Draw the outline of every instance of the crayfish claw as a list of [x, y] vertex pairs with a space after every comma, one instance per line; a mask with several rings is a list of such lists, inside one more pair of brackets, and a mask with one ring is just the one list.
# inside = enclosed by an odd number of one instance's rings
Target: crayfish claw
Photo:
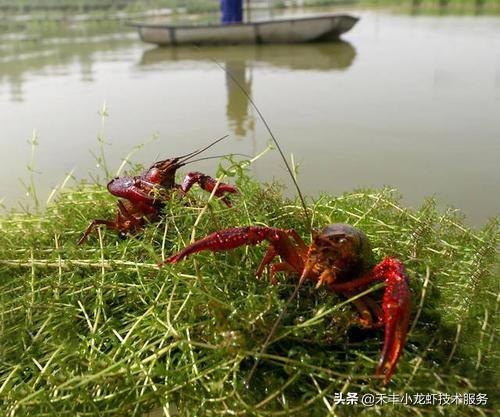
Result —
[[272, 240], [269, 235], [273, 236], [277, 229], [258, 226], [247, 226], [243, 227], [230, 228], [215, 232], [209, 235], [204, 238], [200, 239], [185, 247], [179, 252], [173, 255], [163, 262], [158, 265], [160, 267], [169, 264], [175, 263], [193, 254], [206, 250], [214, 252], [234, 249], [246, 245], [255, 245], [261, 243], [264, 239]]
[[407, 276], [402, 263], [398, 260], [393, 258], [387, 257], [383, 262], [376, 267], [384, 276], [386, 287], [383, 299], [383, 312], [385, 324], [385, 338], [380, 360], [376, 372], [377, 377], [383, 375], [383, 381], [384, 385], [388, 383], [392, 375], [402, 353], [407, 336], [411, 307], [411, 295]]

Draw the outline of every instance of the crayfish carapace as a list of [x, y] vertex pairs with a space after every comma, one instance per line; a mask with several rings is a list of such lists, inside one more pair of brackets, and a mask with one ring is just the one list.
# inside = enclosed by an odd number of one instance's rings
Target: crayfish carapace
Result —
[[360, 230], [348, 224], [332, 224], [313, 234], [312, 242], [308, 247], [295, 230], [284, 230], [272, 227], [254, 226], [231, 228], [216, 232], [191, 244], [169, 258], [161, 265], [175, 263], [190, 255], [204, 250], [223, 251], [246, 245], [256, 245], [265, 240], [269, 242], [269, 246], [255, 274], [260, 277], [266, 267], [279, 255], [281, 262], [270, 265], [270, 276], [273, 283], [277, 272], [285, 272], [300, 275], [301, 279], [315, 282], [317, 287], [325, 284], [332, 291], [349, 298], [375, 282], [385, 282], [385, 289], [381, 308], [368, 294], [352, 301], [358, 311], [361, 325], [367, 328], [375, 328], [385, 326], [385, 338], [380, 360], [376, 372], [377, 376], [383, 375], [384, 385], [390, 380], [405, 345], [408, 329], [411, 306], [411, 296], [408, 277], [401, 261], [391, 257], [387, 257], [377, 265], [372, 266], [372, 252], [370, 243], [366, 235]]
[[[134, 234], [142, 230], [147, 222], [156, 221], [167, 200], [171, 198], [174, 191], [184, 194], [188, 192], [194, 184], [198, 184], [204, 190], [211, 193], [217, 185], [217, 181], [213, 178], [200, 172], [188, 172], [180, 185], [175, 182], [176, 171], [189, 162], [193, 162], [193, 158], [228, 136], [224, 136], [206, 147], [182, 156], [157, 162], [140, 175], [134, 176], [115, 177], [107, 185], [107, 189], [113, 195], [122, 199], [118, 201], [118, 212], [114, 221], [96, 219], [92, 221], [87, 228], [84, 234], [78, 243], [80, 245], [84, 243], [95, 226], [104, 225], [110, 229], [118, 231], [119, 235], [123, 237], [129, 234]], [[219, 183], [214, 195], [220, 198], [227, 206], [231, 207], [230, 199], [224, 194], [238, 192], [237, 188], [227, 184]]]

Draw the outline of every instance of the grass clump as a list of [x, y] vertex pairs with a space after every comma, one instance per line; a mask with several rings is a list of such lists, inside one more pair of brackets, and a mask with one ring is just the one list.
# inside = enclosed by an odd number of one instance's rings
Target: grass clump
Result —
[[417, 393], [486, 393], [488, 405], [441, 405], [438, 410], [446, 415], [485, 415], [493, 411], [497, 405], [499, 357], [497, 316], [499, 307], [498, 258], [499, 221], [495, 218], [480, 231], [468, 230], [454, 211], [439, 212], [431, 199], [416, 210], [404, 208], [395, 190], [360, 190], [337, 197], [325, 195], [310, 203], [315, 226], [344, 221], [363, 229], [372, 241], [377, 259], [393, 254], [405, 262], [412, 282], [413, 304], [411, 331], [404, 354], [390, 385], [385, 388], [373, 377], [383, 338], [381, 331], [367, 331], [352, 325], [356, 314], [352, 305], [336, 295], [304, 284], [262, 359], [249, 389], [243, 384], [270, 329], [297, 282], [288, 278], [275, 287], [253, 277], [266, 246], [246, 247], [223, 253], [202, 253], [179, 264], [158, 269], [156, 264], [188, 243], [193, 232], [199, 238], [217, 229], [238, 225], [269, 225], [294, 229], [309, 239], [299, 203], [283, 199], [279, 185], [260, 185], [236, 164], [219, 172], [234, 173], [232, 180], [241, 190], [232, 210], [196, 191], [186, 200], [173, 199], [166, 204], [161, 222], [149, 225], [142, 235], [120, 241], [113, 232], [102, 229], [82, 247], [75, 245], [91, 218], [113, 218], [117, 201], [101, 186], [82, 183], [60, 195], [42, 214], [13, 213], [0, 219], [0, 407], [4, 416], [142, 416], [155, 409], [166, 415], [196, 416], [227, 415], [273, 416], [374, 415], [426, 415], [436, 413], [436, 406], [387, 404], [370, 407], [336, 404], [339, 393], [413, 395]]

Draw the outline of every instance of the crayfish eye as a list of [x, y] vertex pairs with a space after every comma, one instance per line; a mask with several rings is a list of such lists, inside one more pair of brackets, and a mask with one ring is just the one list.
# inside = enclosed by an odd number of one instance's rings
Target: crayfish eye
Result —
[[332, 236], [331, 238], [331, 242], [338, 245], [342, 245], [346, 243], [348, 240], [345, 236], [341, 235], [336, 235], [338, 236]]
[[155, 168], [151, 170], [150, 169], [149, 176], [149, 180], [153, 182], [158, 182], [160, 179], [160, 173], [159, 169]]
[[127, 233], [122, 231], [121, 230], [118, 234], [119, 238], [122, 239], [126, 239], [127, 237]]

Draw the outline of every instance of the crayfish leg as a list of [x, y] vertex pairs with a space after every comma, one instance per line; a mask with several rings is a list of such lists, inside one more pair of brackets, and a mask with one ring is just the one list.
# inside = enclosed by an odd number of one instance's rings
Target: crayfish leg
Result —
[[270, 244], [263, 258], [262, 259], [256, 272], [256, 275], [259, 280], [266, 267], [266, 266], [270, 264], [278, 254], [278, 253], [272, 244]]
[[290, 264], [287, 262], [278, 262], [280, 263], [273, 264], [270, 269], [270, 280], [272, 285], [274, 285], [278, 283], [277, 279], [275, 277], [276, 274], [280, 272], [287, 272], [290, 274], [297, 273], [296, 269]]
[[98, 225], [105, 225], [107, 228], [115, 230], [119, 230], [118, 224], [116, 222], [96, 219], [91, 222], [84, 233], [84, 234], [80, 240], [78, 241], [78, 245], [82, 245], [88, 238], [88, 237], [94, 228]]
[[299, 234], [294, 229], [290, 229], [288, 230], [287, 231], [288, 235], [293, 238], [293, 239], [296, 243], [298, 248], [301, 252], [305, 254], [308, 252], [309, 248]]
[[[374, 328], [373, 316], [372, 312], [369, 306], [367, 305], [365, 297], [364, 297], [353, 300], [353, 303], [356, 308], [358, 312], [360, 325], [365, 328]], [[354, 294], [344, 294], [348, 297]]]
[[411, 295], [408, 282], [408, 278], [404, 270], [404, 266], [399, 260], [388, 257], [380, 264], [374, 268], [384, 275], [386, 285], [386, 289], [383, 298], [383, 303], [382, 308], [384, 316], [385, 326], [385, 338], [380, 360], [376, 372], [377, 376], [384, 375], [383, 381], [386, 385], [391, 377], [402, 353], [407, 336], [411, 307]]

